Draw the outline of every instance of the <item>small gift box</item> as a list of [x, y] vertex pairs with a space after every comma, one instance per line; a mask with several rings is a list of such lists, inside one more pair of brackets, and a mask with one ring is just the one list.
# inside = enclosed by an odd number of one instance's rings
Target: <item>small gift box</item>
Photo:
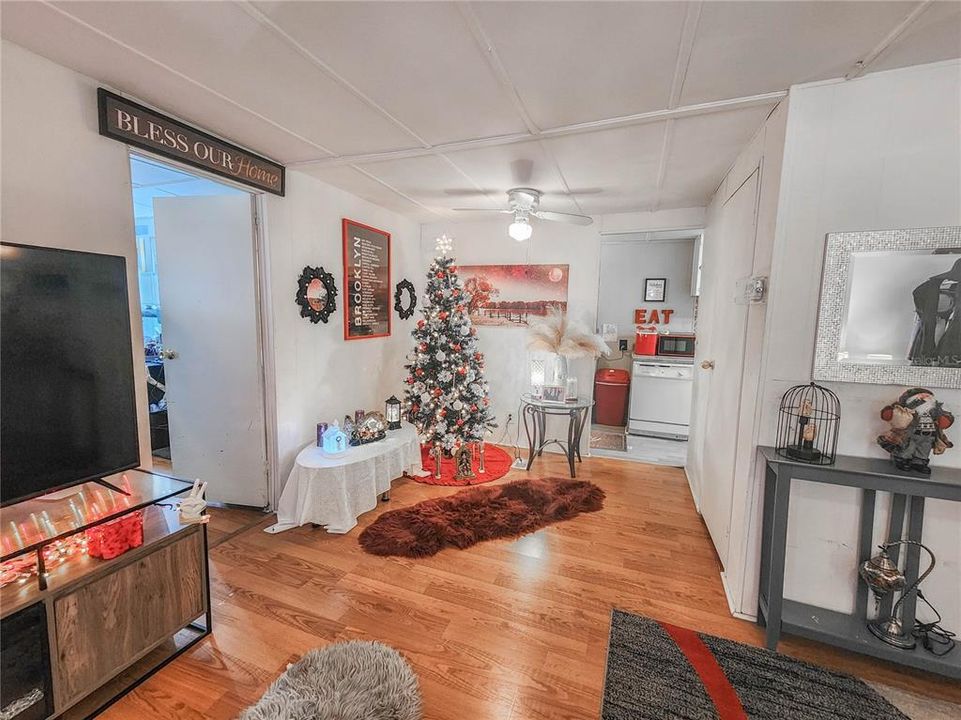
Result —
[[88, 543], [88, 554], [92, 557], [104, 559], [112, 559], [133, 548], [138, 547], [143, 544], [143, 511], [136, 511], [104, 524], [86, 530], [86, 536]]

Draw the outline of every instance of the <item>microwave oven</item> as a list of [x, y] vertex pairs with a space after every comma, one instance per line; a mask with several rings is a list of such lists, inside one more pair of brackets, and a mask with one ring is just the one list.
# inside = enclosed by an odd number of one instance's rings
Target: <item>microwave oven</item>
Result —
[[664, 334], [657, 337], [656, 355], [660, 356], [679, 357], [688, 357], [693, 358], [695, 353], [695, 336], [692, 334]]

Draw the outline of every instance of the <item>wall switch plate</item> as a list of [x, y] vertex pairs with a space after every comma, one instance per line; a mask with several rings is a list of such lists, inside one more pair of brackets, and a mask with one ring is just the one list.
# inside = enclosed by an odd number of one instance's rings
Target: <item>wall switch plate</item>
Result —
[[620, 352], [626, 352], [628, 349], [628, 341], [626, 338], [618, 339], [618, 344]]

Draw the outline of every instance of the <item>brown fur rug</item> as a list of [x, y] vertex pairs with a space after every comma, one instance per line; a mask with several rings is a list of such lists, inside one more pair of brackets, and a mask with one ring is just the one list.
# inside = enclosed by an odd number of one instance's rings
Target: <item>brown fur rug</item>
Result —
[[570, 519], [583, 512], [602, 510], [605, 495], [602, 489], [589, 482], [563, 478], [546, 478], [517, 481], [498, 486], [469, 489], [450, 496], [424, 501], [410, 507], [386, 512], [360, 534], [359, 541], [363, 549], [371, 554], [416, 557], [430, 556], [447, 547], [466, 548], [484, 540], [522, 536], [555, 522]]

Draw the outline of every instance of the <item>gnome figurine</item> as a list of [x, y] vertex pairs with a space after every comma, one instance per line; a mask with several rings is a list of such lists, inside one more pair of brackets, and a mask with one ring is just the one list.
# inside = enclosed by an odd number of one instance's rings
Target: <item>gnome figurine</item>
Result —
[[943, 432], [955, 422], [953, 414], [944, 409], [941, 403], [935, 400], [932, 391], [922, 388], [911, 388], [902, 393], [897, 402], [886, 406], [880, 411], [881, 418], [890, 423], [891, 428], [876, 439], [879, 446], [891, 454], [892, 461], [898, 469], [915, 471], [926, 475], [930, 474], [929, 457], [932, 451], [938, 456], [953, 445]]

